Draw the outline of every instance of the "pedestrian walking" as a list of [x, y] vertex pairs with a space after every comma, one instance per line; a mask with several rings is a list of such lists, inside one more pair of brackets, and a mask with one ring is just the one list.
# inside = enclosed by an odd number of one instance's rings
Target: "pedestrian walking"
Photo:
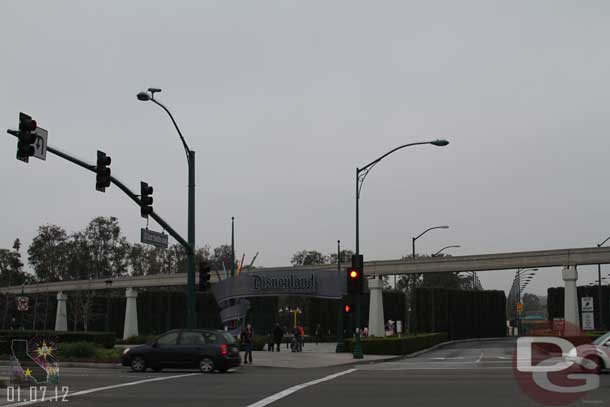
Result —
[[280, 323], [276, 323], [276, 326], [274, 327], [273, 334], [273, 339], [277, 348], [277, 352], [280, 352], [280, 347], [282, 339], [284, 336], [284, 331], [279, 324]]
[[296, 328], [298, 329], [299, 343], [299, 348], [301, 352], [304, 346], [304, 339], [305, 333], [304, 335], [304, 330], [303, 326], [300, 325]]
[[322, 335], [322, 329], [319, 323], [317, 325], [314, 333], [315, 335], [316, 346], [321, 341]]
[[244, 355], [244, 364], [248, 364], [248, 363], [252, 364], [252, 352], [254, 343], [254, 338], [252, 326], [251, 324], [247, 324], [246, 328], [242, 331], [241, 336], [241, 341], [244, 347], [245, 354]]

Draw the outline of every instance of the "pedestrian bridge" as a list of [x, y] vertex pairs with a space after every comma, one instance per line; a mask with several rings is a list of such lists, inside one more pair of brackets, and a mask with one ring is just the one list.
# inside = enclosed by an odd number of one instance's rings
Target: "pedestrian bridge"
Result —
[[[524, 268], [564, 267], [562, 275], [566, 284], [565, 307], [565, 320], [578, 325], [578, 314], [576, 288], [577, 274], [576, 267], [580, 265], [610, 264], [610, 247], [592, 247], [564, 249], [505, 253], [409, 259], [368, 261], [364, 263], [364, 275], [388, 275], [418, 273], [461, 272], [500, 270], [510, 270]], [[179, 286], [186, 286], [186, 273], [141, 276], [131, 276], [106, 279], [66, 281], [10, 287], [0, 287], [0, 294], [28, 294], [57, 292], [58, 305], [56, 319], [56, 330], [67, 330], [66, 296], [65, 292], [84, 290], [125, 289], [127, 300], [124, 338], [138, 334], [136, 305], [137, 288]], [[336, 264], [328, 264], [302, 267], [285, 267], [265, 268], [266, 271], [326, 270], [330, 272], [338, 270]], [[381, 284], [377, 284], [376, 280], [368, 280], [372, 297], [381, 296]], [[380, 317], [383, 322], [383, 308], [369, 314]], [[219, 279], [213, 271], [211, 278], [213, 283]], [[371, 298], [371, 303], [382, 303]]]

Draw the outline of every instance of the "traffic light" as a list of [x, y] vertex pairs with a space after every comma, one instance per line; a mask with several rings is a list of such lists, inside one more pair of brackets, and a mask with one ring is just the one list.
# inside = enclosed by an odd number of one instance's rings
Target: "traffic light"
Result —
[[362, 255], [357, 256], [353, 254], [352, 259], [352, 266], [347, 269], [347, 290], [348, 294], [359, 294], [363, 292], [364, 286], [364, 278], [362, 270]]
[[106, 155], [104, 152], [97, 150], [96, 183], [96, 190], [101, 192], [105, 192], [105, 189], [110, 186], [111, 170], [109, 166], [111, 163], [111, 157]]
[[35, 149], [34, 145], [37, 137], [35, 132], [37, 128], [37, 123], [28, 115], [20, 112], [19, 117], [19, 122], [18, 145], [16, 158], [27, 163], [30, 157], [34, 155]]
[[210, 266], [208, 262], [203, 260], [200, 264], [199, 271], [199, 291], [206, 291], [210, 286]]
[[141, 191], [140, 195], [141, 203], [141, 217], [147, 218], [153, 211], [152, 205], [153, 201], [152, 195], [153, 193], [153, 187], [148, 185], [146, 182], [141, 182]]
[[351, 313], [352, 311], [352, 307], [350, 303], [345, 303], [343, 307], [343, 313], [346, 314], [346, 315]]

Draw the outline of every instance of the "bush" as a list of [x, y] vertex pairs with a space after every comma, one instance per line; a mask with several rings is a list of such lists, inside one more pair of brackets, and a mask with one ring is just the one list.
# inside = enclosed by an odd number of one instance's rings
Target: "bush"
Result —
[[125, 340], [121, 340], [117, 341], [117, 344], [130, 345], [136, 345], [148, 343], [153, 341], [158, 335], [137, 335], [139, 336], [134, 336], [130, 337]]
[[90, 362], [101, 363], [118, 363], [123, 349], [109, 349], [98, 346], [90, 342], [75, 342], [73, 343], [64, 343], [59, 345], [57, 356], [60, 363], [63, 361]]
[[73, 343], [65, 343], [59, 344], [59, 347], [57, 355], [59, 360], [63, 359], [72, 358], [92, 358], [96, 356], [97, 347], [93, 343], [89, 342], [75, 342]]
[[14, 339], [22, 339], [29, 340], [34, 337], [38, 336], [45, 337], [54, 338], [58, 344], [78, 342], [90, 342], [107, 348], [111, 348], [115, 345], [116, 337], [114, 332], [67, 332], [45, 331], [21, 330], [0, 330], [0, 341], [7, 343]]
[[[448, 336], [446, 332], [436, 333], [424, 334], [413, 336], [377, 338], [376, 337], [362, 338], [361, 341], [362, 350], [364, 354], [391, 355], [404, 355], [416, 352], [433, 346], [440, 343], [448, 341]], [[346, 352], [353, 352], [353, 339], [346, 339], [345, 344]]]

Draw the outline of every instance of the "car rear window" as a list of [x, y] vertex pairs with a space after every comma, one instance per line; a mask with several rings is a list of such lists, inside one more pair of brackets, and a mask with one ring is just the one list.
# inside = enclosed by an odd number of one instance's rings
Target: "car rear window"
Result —
[[236, 342], [234, 336], [229, 333], [222, 333], [222, 336], [227, 344], [233, 344]]

